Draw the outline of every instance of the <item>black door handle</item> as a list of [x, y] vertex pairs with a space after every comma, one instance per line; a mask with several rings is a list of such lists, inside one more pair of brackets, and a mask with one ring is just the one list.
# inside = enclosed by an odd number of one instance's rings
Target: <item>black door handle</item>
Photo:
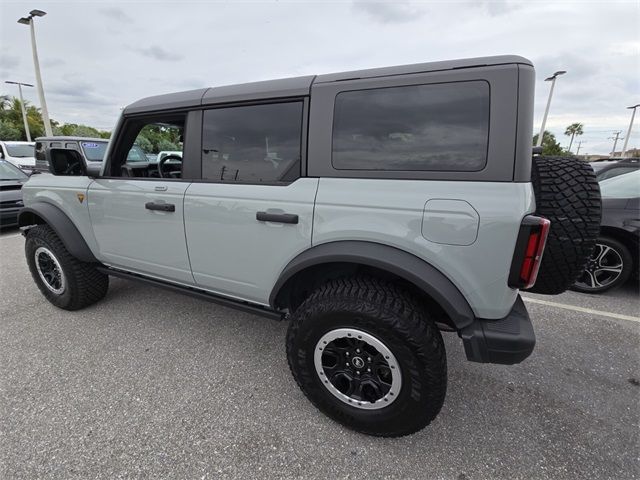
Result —
[[281, 213], [270, 213], [261, 211], [256, 213], [256, 218], [258, 221], [269, 222], [273, 222], [291, 224], [298, 224], [299, 217], [295, 214]]
[[175, 206], [174, 204], [162, 203], [148, 202], [145, 204], [145, 208], [149, 210], [152, 210], [168, 212], [175, 212]]

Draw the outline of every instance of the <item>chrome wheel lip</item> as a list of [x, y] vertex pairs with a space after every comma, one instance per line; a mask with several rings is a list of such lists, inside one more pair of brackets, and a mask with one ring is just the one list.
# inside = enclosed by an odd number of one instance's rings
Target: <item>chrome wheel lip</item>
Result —
[[[316, 372], [321, 382], [329, 392], [344, 403], [353, 407], [366, 410], [375, 410], [384, 408], [390, 405], [397, 399], [402, 386], [401, 371], [400, 366], [396, 358], [387, 346], [374, 336], [360, 330], [352, 328], [340, 328], [329, 331], [320, 338], [315, 347], [314, 356], [314, 364]], [[322, 364], [323, 347], [332, 341], [341, 338], [351, 338], [362, 340], [372, 346], [383, 355], [390, 368], [392, 379], [391, 388], [384, 396], [372, 403], [356, 399], [340, 392], [326, 376]]]
[[[624, 261], [621, 254], [614, 248], [608, 245], [597, 242], [594, 252], [589, 260], [581, 277], [576, 283], [581, 289], [596, 291], [608, 287], [619, 279], [623, 272], [624, 268]], [[602, 264], [609, 257], [615, 260], [615, 265]], [[610, 274], [602, 281], [598, 278], [598, 274], [604, 272]]]
[[[45, 286], [53, 293], [57, 295], [60, 295], [64, 293], [66, 289], [66, 278], [59, 262], [53, 253], [47, 247], [38, 247], [34, 253], [35, 265], [38, 273]], [[45, 255], [54, 265], [54, 270], [59, 276], [60, 282], [60, 286], [56, 288], [46, 277], [44, 272], [40, 260], [41, 255]]]

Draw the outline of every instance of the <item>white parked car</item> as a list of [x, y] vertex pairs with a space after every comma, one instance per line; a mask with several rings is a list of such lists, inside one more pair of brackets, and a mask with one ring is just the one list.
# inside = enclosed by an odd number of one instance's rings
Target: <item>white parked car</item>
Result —
[[30, 170], [35, 168], [35, 142], [13, 141], [0, 141], [0, 158], [4, 159], [16, 166], [22, 169], [26, 169]]

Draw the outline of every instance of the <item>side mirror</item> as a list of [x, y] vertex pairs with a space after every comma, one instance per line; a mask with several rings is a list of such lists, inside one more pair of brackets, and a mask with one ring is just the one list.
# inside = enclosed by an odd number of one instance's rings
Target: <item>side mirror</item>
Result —
[[45, 151], [45, 157], [49, 166], [49, 170], [53, 175], [64, 176], [79, 176], [86, 175], [86, 170], [83, 157], [81, 155], [78, 151], [65, 149], [53, 148]]
[[86, 175], [91, 178], [96, 178], [100, 176], [102, 169], [102, 162], [89, 162], [86, 167]]

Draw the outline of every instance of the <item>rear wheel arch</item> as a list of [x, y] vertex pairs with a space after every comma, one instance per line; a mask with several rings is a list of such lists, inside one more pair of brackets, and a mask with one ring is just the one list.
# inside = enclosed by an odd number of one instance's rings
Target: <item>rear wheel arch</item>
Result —
[[74, 257], [83, 262], [90, 263], [98, 263], [98, 261], [84, 239], [82, 235], [72, 221], [62, 210], [55, 206], [44, 202], [36, 202], [30, 206], [22, 209], [19, 214], [18, 219], [18, 225], [20, 228], [27, 227], [34, 225], [48, 225], [60, 239], [69, 253]]
[[320, 285], [334, 279], [348, 276], [363, 275], [393, 281], [423, 301], [430, 310], [435, 320], [458, 330], [470, 324], [476, 318], [466, 299], [455, 285], [441, 272], [425, 261], [408, 252], [386, 245], [362, 241], [338, 241], [315, 246], [298, 255], [283, 270], [270, 295], [270, 304], [275, 308], [288, 308], [293, 311]]

